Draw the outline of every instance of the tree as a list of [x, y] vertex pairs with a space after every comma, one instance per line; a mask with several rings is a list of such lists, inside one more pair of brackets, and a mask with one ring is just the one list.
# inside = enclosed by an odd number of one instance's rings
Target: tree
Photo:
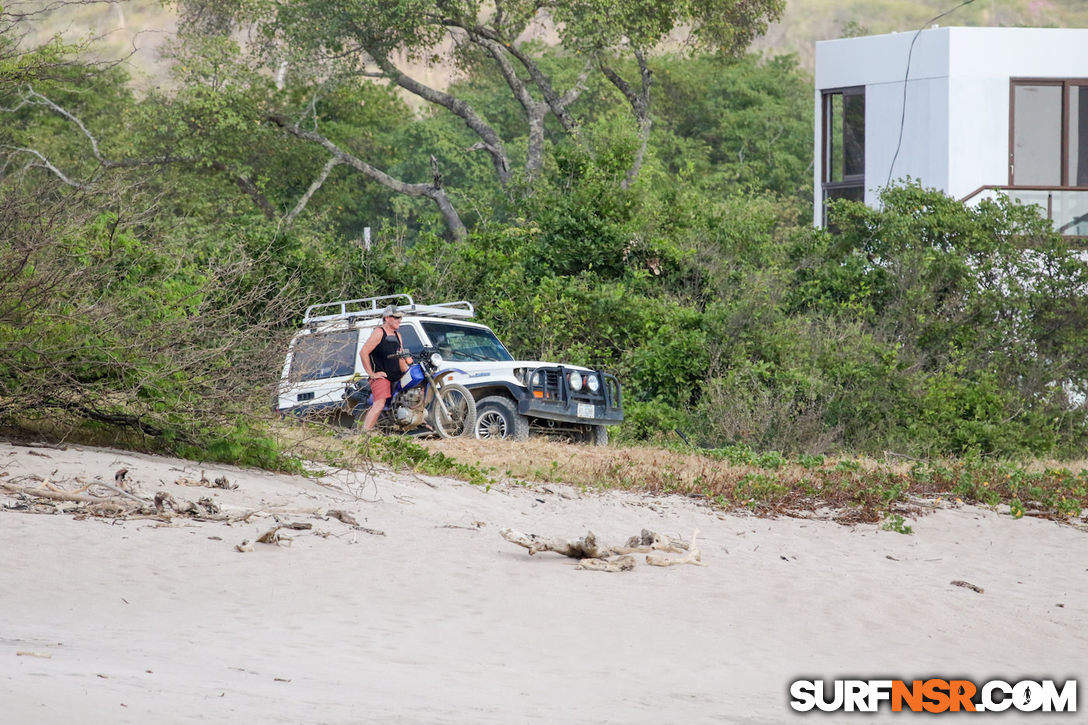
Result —
[[[12, 51], [0, 65], [0, 262], [0, 424], [63, 439], [72, 432], [141, 446], [206, 447], [268, 403], [276, 366], [282, 359], [282, 329], [297, 299], [288, 275], [254, 274], [269, 267], [260, 239], [273, 236], [257, 224], [248, 229], [248, 245], [229, 237], [225, 202], [205, 212], [211, 221], [194, 234], [192, 198], [227, 196], [192, 164], [173, 163], [180, 159], [140, 154], [154, 147], [138, 122], [140, 107], [118, 69], [84, 64], [60, 44], [35, 51]], [[266, 464], [277, 465], [274, 451], [258, 444], [246, 451]], [[199, 183], [187, 185], [177, 171], [182, 168], [197, 175]], [[0, 45], [12, 40], [4, 31], [0, 25]]]
[[[672, 38], [685, 28], [684, 44], [729, 53], [740, 51], [780, 13], [784, 0], [649, 0], [627, 3], [604, 0], [503, 1], [461, 0], [310, 0], [280, 4], [245, 0], [227, 4], [183, 0], [189, 27], [194, 34], [222, 33], [243, 22], [257, 29], [264, 60], [278, 70], [331, 79], [384, 80], [459, 118], [478, 140], [465, 151], [483, 151], [489, 156], [497, 184], [508, 190], [515, 177], [507, 138], [503, 138], [485, 110], [404, 70], [407, 61], [443, 62], [465, 71], [486, 64], [496, 69], [520, 106], [527, 134], [524, 174], [530, 180], [542, 170], [547, 139], [552, 135], [580, 140], [580, 115], [576, 104], [591, 73], [601, 75], [617, 90], [630, 109], [641, 143], [620, 184], [627, 186], [639, 175], [651, 129], [652, 52], [676, 41]], [[439, 207], [453, 238], [463, 238], [466, 229], [443, 186], [441, 172], [433, 162], [431, 183], [409, 184], [343, 150], [341, 142], [284, 114], [271, 114], [268, 118], [288, 132], [324, 148], [331, 165], [348, 164], [398, 193], [427, 197]], [[530, 38], [544, 29], [555, 33], [564, 51], [580, 59], [580, 70], [571, 78], [549, 76], [533, 53]], [[616, 62], [629, 58], [637, 69], [634, 77], [623, 77]]]
[[[658, 154], [671, 173], [688, 173], [693, 184], [720, 194], [735, 186], [755, 190], [769, 190], [783, 196], [793, 196], [811, 205], [812, 121], [811, 78], [798, 70], [795, 57], [789, 56], [766, 59], [750, 54], [736, 59], [706, 54], [690, 58], [660, 58], [656, 86], [659, 101], [654, 144]], [[811, 219], [811, 207], [800, 213]]]

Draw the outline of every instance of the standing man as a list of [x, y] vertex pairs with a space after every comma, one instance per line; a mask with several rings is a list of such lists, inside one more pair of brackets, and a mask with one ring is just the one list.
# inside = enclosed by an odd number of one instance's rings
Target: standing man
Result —
[[360, 351], [361, 362], [368, 376], [374, 401], [372, 406], [364, 416], [363, 431], [369, 431], [373, 429], [391, 393], [392, 381], [400, 378], [407, 369], [410, 361], [399, 357], [403, 347], [398, 330], [401, 324], [402, 313], [394, 306], [388, 306], [382, 313], [383, 321], [381, 325], [374, 329]]

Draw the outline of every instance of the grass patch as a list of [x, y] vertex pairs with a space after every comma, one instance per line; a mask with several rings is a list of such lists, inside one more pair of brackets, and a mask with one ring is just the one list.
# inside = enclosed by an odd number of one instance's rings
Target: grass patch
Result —
[[489, 488], [495, 481], [489, 476], [489, 472], [478, 465], [462, 463], [439, 450], [430, 450], [409, 437], [401, 436], [367, 436], [357, 444], [360, 455], [368, 459], [380, 461], [394, 469], [408, 469], [431, 475], [452, 477]]
[[422, 445], [414, 438], [400, 435], [386, 436], [349, 433], [347, 429], [319, 422], [302, 422], [288, 421], [275, 425], [275, 435], [280, 444], [299, 459], [311, 461], [333, 468], [349, 470], [364, 470], [376, 464], [382, 464], [394, 470], [409, 470], [430, 475], [450, 477], [486, 487], [494, 483], [493, 470], [479, 464], [470, 464], [449, 455], [440, 448], [429, 448]]
[[[766, 515], [797, 515], [826, 508], [841, 522], [887, 523], [923, 510], [920, 503], [940, 501], [998, 507], [1007, 506], [1012, 517], [1032, 516], [1063, 520], [1079, 517], [1088, 506], [1088, 469], [1037, 461], [1022, 463], [998, 462], [980, 458], [907, 463], [860, 458], [786, 457], [776, 452], [759, 453], [742, 446], [708, 450], [650, 447], [589, 447], [542, 440], [519, 443], [500, 441], [451, 440], [422, 442], [431, 450], [461, 461], [470, 460], [509, 479], [539, 482], [562, 482], [588, 489], [615, 488], [702, 498], [726, 510], [746, 510]], [[906, 533], [910, 527], [901, 522], [894, 530]]]
[[7, 420], [0, 428], [0, 437], [28, 442], [36, 441], [116, 448], [150, 454], [174, 456], [198, 462], [212, 462], [293, 474], [305, 473], [302, 460], [291, 453], [269, 420], [247, 418], [229, 426], [204, 425], [187, 431], [184, 437], [171, 428], [163, 430], [160, 435], [150, 436], [133, 427], [76, 419], [70, 425], [62, 427], [50, 420], [25, 418], [17, 421]]
[[[825, 509], [841, 522], [881, 523], [890, 530], [910, 533], [901, 515], [922, 512], [921, 503], [943, 501], [1007, 508], [1012, 517], [1032, 516], [1063, 520], [1079, 518], [1088, 506], [1088, 467], [1044, 461], [1004, 462], [978, 458], [916, 462], [800, 455], [793, 459], [776, 452], [758, 452], [741, 445], [709, 450], [676, 447], [590, 447], [539, 439], [522, 443], [463, 439], [421, 441], [403, 436], [342, 436], [345, 430], [321, 424], [256, 421], [210, 432], [202, 444], [146, 445], [129, 440], [127, 448], [304, 475], [304, 461], [313, 461], [335, 468], [361, 470], [378, 462], [391, 468], [454, 478], [487, 487], [499, 479], [527, 482], [567, 483], [587, 490], [612, 488], [701, 498], [725, 510], [747, 510], [763, 515], [800, 515]], [[121, 444], [121, 440], [93, 441], [98, 444]]]
[[203, 444], [179, 444], [173, 447], [173, 452], [184, 458], [258, 468], [279, 472], [297, 474], [305, 473], [303, 462], [298, 457], [291, 455], [271, 433], [267, 427], [248, 424], [240, 424], [231, 429], [213, 430], [208, 432]]
[[613, 488], [700, 498], [724, 510], [746, 510], [762, 515], [800, 515], [825, 509], [841, 522], [881, 523], [892, 532], [911, 533], [901, 516], [920, 512], [924, 502], [945, 501], [1006, 508], [1013, 518], [1031, 516], [1062, 520], [1078, 519], [1088, 507], [1088, 469], [1083, 465], [1043, 461], [1007, 462], [978, 458], [916, 462], [800, 455], [792, 459], [774, 451], [758, 452], [742, 445], [705, 450], [682, 447], [590, 447], [539, 439], [522, 443], [463, 439], [419, 441], [405, 436], [344, 436], [345, 430], [330, 425], [249, 419], [230, 428], [201, 430], [199, 438], [183, 442], [143, 436], [129, 431], [84, 424], [60, 431], [39, 425], [6, 430], [9, 435], [108, 446], [305, 475], [305, 460], [336, 468], [362, 470], [379, 462], [394, 469], [455, 478], [488, 488], [498, 479], [526, 482], [566, 483], [588, 490]]

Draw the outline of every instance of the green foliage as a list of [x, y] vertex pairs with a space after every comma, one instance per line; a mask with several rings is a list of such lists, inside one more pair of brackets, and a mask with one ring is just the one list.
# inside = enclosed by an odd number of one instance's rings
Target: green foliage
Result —
[[782, 196], [795, 196], [806, 207], [801, 214], [811, 214], [811, 175], [808, 171], [811, 157], [812, 106], [809, 80], [797, 71], [796, 58], [784, 56], [765, 60], [755, 54], [733, 59], [716, 54], [690, 58], [665, 58], [657, 72], [658, 130], [653, 144], [669, 173], [686, 175], [698, 188], [719, 192], [736, 187], [774, 192]]
[[1025, 411], [1019, 413], [1027, 419], [1016, 425], [1010, 425], [1009, 417], [1016, 417], [1019, 400], [991, 371], [975, 371], [969, 374], [960, 368], [933, 373], [920, 383], [925, 386], [919, 401], [919, 416], [910, 425], [910, 436], [920, 444], [960, 454], [1001, 451], [1009, 454], [1051, 450], [1056, 442], [1056, 431], [1043, 420], [1037, 420], [1039, 414]]
[[750, 473], [744, 475], [741, 480], [737, 483], [733, 492], [733, 498], [754, 509], [762, 505], [772, 508], [779, 506], [789, 492], [789, 487], [773, 475], [761, 473]]
[[[631, 372], [629, 377], [634, 391], [643, 391], [642, 396], [652, 392], [655, 400], [677, 407], [687, 407], [696, 401], [709, 364], [706, 335], [701, 329], [701, 317], [692, 310], [677, 307], [667, 311], [658, 321], [659, 327], [631, 356]], [[633, 398], [641, 397], [636, 392]]]
[[819, 455], [800, 454], [797, 458], [798, 464], [807, 469], [813, 469], [818, 468], [824, 465], [825, 461], [824, 457]]
[[880, 526], [884, 530], [890, 531], [901, 534], [908, 535], [913, 533], [912, 527], [906, 524], [903, 516], [896, 514], [890, 514], [886, 516], [884, 523]]
[[610, 429], [610, 437], [614, 442], [622, 444], [643, 441], [652, 441], [656, 443], [665, 443], [676, 439], [675, 431], [682, 431], [690, 427], [690, 415], [674, 406], [661, 401], [643, 402], [626, 398], [624, 402], [624, 422], [619, 426]]
[[[135, 96], [122, 74], [64, 65], [36, 88], [74, 115], [98, 141], [98, 156], [73, 120], [42, 102], [20, 104], [17, 60], [0, 56], [0, 101], [5, 164], [0, 172], [0, 411], [5, 421], [74, 420], [118, 426], [217, 458], [279, 466], [276, 452], [238, 424], [268, 404], [285, 340], [307, 303], [408, 291], [421, 301], [469, 299], [517, 357], [600, 366], [622, 379], [627, 422], [614, 431], [616, 440], [675, 443], [683, 438], [767, 475], [796, 460], [820, 486], [862, 475], [844, 463], [828, 472], [821, 455], [843, 451], [913, 455], [1076, 456], [1088, 441], [1088, 412], [1077, 394], [1088, 379], [1088, 266], [1029, 208], [998, 200], [971, 208], [914, 184], [888, 190], [880, 211], [842, 201], [829, 210], [838, 234], [810, 229], [811, 85], [793, 59], [666, 54], [651, 56], [653, 125], [639, 176], [627, 178], [643, 147], [626, 101], [603, 76], [591, 75], [572, 110], [576, 131], [548, 117], [539, 169], [515, 169], [507, 187], [496, 185], [491, 156], [464, 152], [479, 140], [458, 116], [409, 108], [393, 88], [338, 74], [336, 65], [305, 65], [304, 51], [346, 40], [335, 21], [366, 11], [387, 22], [361, 28], [368, 42], [421, 49], [439, 28], [416, 22], [433, 3], [312, 2], [274, 7], [247, 2], [226, 8], [288, 24], [301, 41], [281, 88], [228, 37], [203, 32], [174, 50], [177, 88]], [[632, 79], [637, 65], [610, 45], [621, 28], [648, 42], [685, 17], [717, 45], [737, 40], [721, 22], [756, 28], [778, 4], [758, 2], [743, 22], [730, 15], [737, 3], [617, 5], [563, 5], [565, 47], [521, 46], [563, 88], [575, 83], [589, 52]], [[285, 134], [276, 119], [285, 117], [405, 180], [433, 182], [431, 156], [473, 230], [462, 242], [449, 244], [427, 200], [398, 197], [344, 165], [333, 168], [300, 216], [284, 221], [324, 168], [329, 150]], [[519, 164], [529, 156], [524, 110], [478, 46], [457, 55], [463, 75], [450, 91], [483, 112]], [[879, 481], [861, 488], [855, 505], [872, 508], [896, 500], [898, 484]], [[381, 442], [383, 455], [438, 471], [452, 464]], [[530, 19], [535, 5], [505, 5], [509, 31]], [[64, 183], [21, 149], [34, 148], [80, 186]], [[956, 490], [985, 502], [993, 497], [969, 480]], [[1026, 483], [1014, 495], [1029, 509], [1040, 495]], [[744, 489], [778, 495], [769, 481], [750, 479]], [[482, 4], [444, 5], [450, 13], [471, 14]], [[321, 8], [329, 25], [314, 25], [304, 13]], [[364, 226], [374, 231], [371, 250], [359, 246]], [[64, 58], [52, 45], [38, 57]], [[133, 163], [105, 166], [99, 157]]]
[[[125, 426], [152, 438], [194, 446], [207, 446], [206, 430], [229, 428], [232, 416], [245, 415], [268, 386], [245, 378], [267, 365], [267, 354], [283, 337], [267, 334], [283, 299], [268, 295], [243, 331], [237, 328], [243, 313], [265, 288], [245, 281], [246, 266], [208, 260], [189, 250], [160, 248], [146, 228], [142, 235], [111, 212], [97, 214], [60, 192], [55, 199], [30, 199], [22, 189], [8, 188], [0, 213], [6, 230], [25, 232], [0, 237], [0, 264], [8, 273], [0, 284], [0, 352], [6, 363], [0, 367], [0, 417], [15, 426], [35, 421], [75, 427], [83, 420]], [[210, 452], [211, 457], [242, 460], [250, 455], [224, 449]], [[253, 455], [269, 462], [273, 457], [255, 445]]]
[[306, 472], [301, 460], [287, 453], [279, 442], [265, 430], [246, 421], [239, 421], [229, 428], [202, 430], [197, 443], [182, 443], [172, 449], [176, 454], [190, 459], [261, 468], [269, 470], [302, 475]]
[[485, 470], [476, 465], [464, 464], [441, 452], [432, 452], [407, 437], [401, 436], [377, 437], [367, 437], [359, 446], [359, 453], [369, 460], [378, 460], [395, 468], [407, 468], [426, 474], [459, 478], [475, 485], [489, 486], [495, 482]]
[[556, 173], [552, 184], [539, 184], [533, 194], [522, 202], [520, 213], [533, 221], [536, 243], [526, 267], [534, 274], [574, 275], [583, 272], [592, 272], [604, 279], [617, 279], [625, 275], [632, 257], [644, 253], [649, 244], [639, 236], [647, 205], [651, 203], [642, 185], [627, 190], [620, 184], [636, 152], [630, 137], [625, 137], [623, 124], [607, 118], [586, 131], [588, 135], [601, 137], [593, 154], [581, 145], [563, 144], [555, 149]]

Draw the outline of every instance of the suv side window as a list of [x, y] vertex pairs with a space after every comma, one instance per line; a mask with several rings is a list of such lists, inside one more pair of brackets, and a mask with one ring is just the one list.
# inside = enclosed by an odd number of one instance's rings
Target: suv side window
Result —
[[400, 334], [403, 346], [414, 355], [418, 355], [421, 351], [423, 346], [418, 333], [412, 323], [403, 324], [398, 331]]
[[358, 334], [356, 330], [306, 335], [298, 338], [294, 347], [291, 378], [304, 381], [351, 375], [355, 369], [354, 361]]

